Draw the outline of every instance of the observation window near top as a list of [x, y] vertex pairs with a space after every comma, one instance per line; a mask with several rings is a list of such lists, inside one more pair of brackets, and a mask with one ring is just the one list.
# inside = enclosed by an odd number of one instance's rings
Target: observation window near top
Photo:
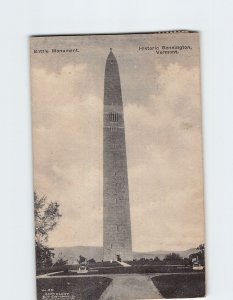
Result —
[[109, 116], [109, 121], [112, 122], [118, 122], [119, 118], [119, 117], [118, 113], [112, 112], [114, 113], [110, 113]]

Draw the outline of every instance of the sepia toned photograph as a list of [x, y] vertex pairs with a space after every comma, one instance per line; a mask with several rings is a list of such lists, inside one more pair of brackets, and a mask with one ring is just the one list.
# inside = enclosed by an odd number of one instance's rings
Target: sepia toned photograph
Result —
[[34, 204], [37, 300], [61, 299], [66, 300], [107, 300], [193, 298], [205, 296], [205, 246], [202, 130], [201, 114], [199, 33], [186, 31], [161, 32], [133, 34], [58, 36], [35, 36], [30, 38], [31, 80], [33, 139]]

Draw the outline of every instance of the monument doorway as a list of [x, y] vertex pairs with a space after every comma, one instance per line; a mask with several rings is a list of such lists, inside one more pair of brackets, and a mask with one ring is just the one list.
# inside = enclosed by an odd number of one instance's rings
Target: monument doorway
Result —
[[121, 262], [121, 258], [119, 254], [117, 254], [116, 257], [117, 261], [120, 262]]

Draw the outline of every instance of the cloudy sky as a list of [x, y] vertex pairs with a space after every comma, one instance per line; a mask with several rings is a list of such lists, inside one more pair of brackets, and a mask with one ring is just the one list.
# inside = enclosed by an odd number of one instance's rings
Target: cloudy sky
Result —
[[[59, 202], [62, 215], [58, 225], [49, 237], [49, 245], [54, 247], [83, 245], [90, 246], [102, 246], [103, 166], [103, 105], [104, 69], [107, 56], [111, 46], [117, 59], [120, 72], [125, 119], [132, 230], [133, 250], [138, 251], [169, 250], [181, 250], [196, 246], [204, 241], [203, 222], [204, 224], [203, 207], [202, 157], [200, 99], [199, 39], [198, 34], [178, 33], [176, 34], [164, 34], [64, 37], [39, 37], [31, 39], [31, 63], [33, 131], [34, 179], [35, 189], [39, 195], [47, 195], [48, 200]], [[138, 46], [170, 46], [189, 45], [191, 49], [181, 51], [177, 54], [158, 54], [154, 51], [140, 51]], [[51, 53], [51, 49], [78, 49], [80, 52]], [[35, 49], [50, 50], [48, 54], [33, 53]]]

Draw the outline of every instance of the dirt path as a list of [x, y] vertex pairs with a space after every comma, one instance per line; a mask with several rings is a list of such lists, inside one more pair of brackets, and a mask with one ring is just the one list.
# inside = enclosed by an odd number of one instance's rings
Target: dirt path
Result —
[[129, 274], [125, 275], [115, 275], [112, 282], [109, 286], [104, 292], [99, 300], [122, 300], [143, 299], [161, 299], [162, 297], [157, 289], [154, 285], [149, 277], [145, 275], [133, 274]]

